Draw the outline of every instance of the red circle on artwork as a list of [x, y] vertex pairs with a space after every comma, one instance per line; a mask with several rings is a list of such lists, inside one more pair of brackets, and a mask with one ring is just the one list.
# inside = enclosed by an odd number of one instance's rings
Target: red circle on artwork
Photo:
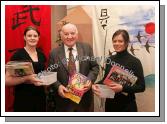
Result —
[[153, 34], [155, 31], [155, 23], [154, 22], [150, 22], [146, 24], [145, 27], [145, 32], [149, 34]]

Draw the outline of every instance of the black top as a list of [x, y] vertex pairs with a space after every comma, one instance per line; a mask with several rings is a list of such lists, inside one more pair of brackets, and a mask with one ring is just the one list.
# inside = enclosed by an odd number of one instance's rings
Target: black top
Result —
[[[119, 93], [116, 93], [114, 99], [107, 99], [106, 102], [106, 111], [137, 111], [137, 109], [135, 101], [135, 97], [134, 93], [141, 92], [143, 92], [145, 89], [145, 84], [143, 70], [142, 65], [139, 59], [133, 56], [125, 50], [125, 51], [118, 53], [115, 54], [117, 55], [111, 55], [111, 56], [107, 58], [107, 61], [106, 65], [104, 78], [102, 81], [102, 83], [104, 79], [105, 79], [113, 65], [116, 65], [121, 67], [122, 69], [127, 70], [132, 74], [133, 74], [138, 77], [137, 81], [136, 82], [133, 86], [123, 85], [123, 91]], [[134, 105], [130, 104], [133, 102], [134, 102]], [[124, 94], [127, 93], [126, 95]]]
[[[46, 105], [45, 95], [44, 88], [43, 86], [35, 86], [34, 84], [30, 84], [22, 83], [23, 84], [16, 85], [15, 88], [15, 94], [14, 107], [14, 111], [24, 111], [22, 112], [31, 111], [29, 112], [38, 111], [45, 111]], [[41, 51], [37, 49], [38, 62], [34, 62], [24, 48], [22, 48], [15, 52], [13, 56], [11, 57], [11, 61], [28, 61], [32, 62], [33, 67], [36, 74], [44, 70], [45, 69], [45, 65], [46, 59], [44, 55]]]

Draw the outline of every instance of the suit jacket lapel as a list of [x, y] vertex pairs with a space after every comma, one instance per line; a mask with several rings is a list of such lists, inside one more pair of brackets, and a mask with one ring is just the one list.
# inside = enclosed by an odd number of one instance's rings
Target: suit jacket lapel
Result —
[[[80, 43], [76, 43], [76, 44], [78, 55], [79, 56], [82, 58], [84, 56], [84, 52], [82, 47]], [[82, 62], [83, 61], [79, 59], [79, 70], [80, 74], [82, 69], [83, 69], [83, 65], [82, 67], [83, 64], [81, 64]]]
[[58, 56], [61, 62], [67, 71], [68, 71], [67, 63], [65, 55], [64, 45], [62, 44], [59, 48], [58, 52]]

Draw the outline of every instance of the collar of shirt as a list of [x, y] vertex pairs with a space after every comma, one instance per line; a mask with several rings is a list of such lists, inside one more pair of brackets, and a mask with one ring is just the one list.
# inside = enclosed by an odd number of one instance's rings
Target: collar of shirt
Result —
[[[65, 52], [66, 53], [67, 53], [70, 51], [67, 49], [71, 47], [68, 47], [68, 46], [64, 44]], [[76, 44], [72, 47], [74, 49], [71, 51], [77, 51]]]

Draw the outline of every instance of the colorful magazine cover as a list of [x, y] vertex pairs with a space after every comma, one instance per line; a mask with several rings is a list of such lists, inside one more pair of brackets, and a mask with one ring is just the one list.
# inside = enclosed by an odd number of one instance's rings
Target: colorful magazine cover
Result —
[[134, 75], [133, 75], [126, 71], [121, 68], [122, 67], [116, 66], [114, 65], [111, 69], [108, 75], [107, 76], [104, 81], [104, 85], [105, 83], [106, 85], [111, 83], [114, 82], [118, 83], [122, 85], [128, 84], [126, 85], [132, 86], [136, 83], [137, 79], [138, 78]]
[[6, 70], [8, 71], [10, 75], [15, 76], [24, 76], [29, 75], [34, 73], [34, 70], [31, 62], [17, 61], [9, 61], [5, 66]]
[[87, 77], [79, 73], [76, 73], [72, 75], [68, 83], [67, 88], [69, 91], [68, 93], [65, 93], [66, 97], [70, 99], [74, 102], [78, 104], [79, 104], [80, 100], [81, 102], [82, 97], [86, 91], [84, 90], [84, 86], [88, 84], [87, 83], [89, 80]]

